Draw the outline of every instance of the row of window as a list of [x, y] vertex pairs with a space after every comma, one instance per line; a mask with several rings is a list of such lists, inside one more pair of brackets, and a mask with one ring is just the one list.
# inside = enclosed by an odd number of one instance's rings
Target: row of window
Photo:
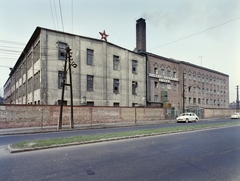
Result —
[[[199, 104], [206, 105], [204, 104], [209, 105], [225, 105], [226, 101], [224, 100], [209, 99], [201, 98], [193, 98], [189, 97], [188, 99], [188, 103], [191, 104]], [[184, 101], [186, 104], [187, 102], [186, 103], [187, 99], [185, 96]]]
[[[200, 82], [204, 82], [212, 84], [221, 86], [225, 86], [225, 81], [221, 81], [214, 79], [206, 77], [207, 78], [199, 76], [198, 77], [198, 81]], [[191, 76], [193, 75], [192, 74], [188, 74], [188, 78], [189, 80], [193, 80], [196, 81], [197, 79], [196, 75]], [[186, 78], [186, 73], [184, 73], [184, 77], [186, 80], [187, 76]]]
[[[65, 54], [66, 56], [66, 49], [67, 45], [66, 43], [58, 42], [59, 51], [58, 55], [58, 59], [60, 60], [64, 60], [66, 59]], [[94, 50], [90, 49], [87, 49], [86, 52], [86, 64], [90, 66], [93, 66], [94, 56]], [[119, 70], [120, 68], [120, 57], [116, 55], [113, 55], [113, 70]], [[137, 72], [137, 68], [138, 64], [137, 60], [132, 60], [132, 73], [136, 74]]]
[[[177, 78], [177, 72], [175, 71], [174, 70], [172, 74], [170, 70], [167, 70], [166, 75], [166, 76], [171, 77]], [[160, 75], [165, 76], [165, 70], [164, 69], [160, 69]], [[154, 74], [158, 74], [158, 68], [155, 67], [154, 70]]]
[[156, 81], [154, 83], [154, 87], [157, 88], [159, 88], [159, 84], [161, 88], [161, 89], [165, 89], [166, 88], [170, 90], [173, 88], [173, 90], [177, 90], [177, 84], [174, 83], [173, 85], [164, 83], [162, 82], [160, 83]]
[[[206, 94], [204, 93], [208, 94], [213, 95], [211, 94], [218, 95], [226, 95], [226, 92], [224, 91], [214, 90], [206, 88], [207, 89], [202, 88], [202, 90], [199, 86], [199, 88], [195, 87], [189, 87], [188, 91], [191, 92], [192, 92], [192, 91], [196, 93], [198, 88], [198, 93], [201, 93]], [[187, 87], [185, 84], [185, 92]]]
[[[86, 88], [87, 86], [87, 91], [94, 91], [94, 76], [92, 75], [87, 75], [87, 83]], [[119, 84], [119, 79], [113, 79], [113, 93], [118, 94], [120, 93], [119, 89], [120, 83]], [[63, 71], [59, 71], [58, 74], [58, 88], [60, 89], [62, 88], [63, 76]], [[137, 94], [137, 90], [138, 82], [136, 81], [132, 81], [132, 93], [133, 95]]]

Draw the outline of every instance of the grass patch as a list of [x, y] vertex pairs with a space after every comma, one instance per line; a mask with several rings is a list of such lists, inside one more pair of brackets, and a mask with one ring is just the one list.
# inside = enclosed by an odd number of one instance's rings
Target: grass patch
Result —
[[232, 122], [216, 123], [204, 125], [195, 125], [193, 122], [193, 125], [189, 126], [183, 126], [166, 128], [150, 129], [141, 130], [125, 132], [110, 133], [104, 134], [100, 134], [84, 136], [76, 136], [60, 138], [50, 139], [40, 140], [28, 141], [20, 142], [10, 145], [11, 148], [18, 149], [40, 148], [52, 146], [59, 145], [74, 143], [82, 143], [92, 141], [96, 141], [113, 138], [125, 137], [129, 137], [139, 135], [160, 134], [164, 134], [168, 133], [185, 131], [198, 130], [204, 129], [211, 128], [226, 126], [230, 126], [239, 125], [240, 121], [236, 121], [238, 122]]

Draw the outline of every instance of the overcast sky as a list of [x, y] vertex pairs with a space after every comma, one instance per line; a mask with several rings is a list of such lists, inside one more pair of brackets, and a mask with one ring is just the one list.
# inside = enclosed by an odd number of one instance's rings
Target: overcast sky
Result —
[[99, 32], [105, 30], [109, 36], [107, 41], [127, 49], [132, 50], [136, 47], [136, 20], [142, 17], [146, 19], [147, 29], [147, 51], [166, 57], [188, 62], [224, 73], [229, 75], [229, 92], [230, 102], [236, 101], [236, 85], [240, 85], [240, 0], [136, 0], [33, 0], [0, 0], [0, 70], [1, 74], [0, 79], [0, 93], [3, 94], [3, 86], [8, 78], [10, 72], [8, 67], [13, 67], [19, 55], [28, 41], [37, 26], [63, 31], [80, 35], [99, 39], [101, 38]]

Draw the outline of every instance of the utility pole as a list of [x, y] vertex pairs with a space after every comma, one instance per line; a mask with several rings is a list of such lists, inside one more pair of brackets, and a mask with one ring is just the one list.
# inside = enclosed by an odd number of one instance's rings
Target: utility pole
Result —
[[237, 86], [237, 94], [236, 107], [236, 111], [239, 112], [239, 93], [238, 95], [239, 86], [237, 84], [236, 88]]
[[[71, 107], [71, 113], [70, 128], [72, 129], [74, 128], [73, 113], [73, 99], [72, 82], [72, 76], [71, 67], [72, 65], [75, 69], [77, 66], [78, 65], [73, 62], [71, 58], [71, 50], [67, 45], [65, 57], [65, 61], [63, 75], [62, 90], [61, 105], [60, 110], [60, 114], [58, 124], [58, 129], [62, 129], [62, 116], [63, 108], [64, 96], [65, 86], [69, 86], [70, 87], [70, 91]], [[68, 85], [66, 82], [66, 78], [67, 72], [69, 70], [69, 78], [70, 82]], [[67, 69], [67, 63], [68, 65], [68, 70]]]
[[183, 104], [182, 113], [185, 113], [185, 101], [184, 103], [185, 99], [184, 101], [185, 93], [185, 87], [184, 83], [185, 85], [184, 78], [184, 72], [183, 75], [183, 91], [182, 89], [183, 93], [182, 95], [183, 97], [183, 102], [182, 106]]

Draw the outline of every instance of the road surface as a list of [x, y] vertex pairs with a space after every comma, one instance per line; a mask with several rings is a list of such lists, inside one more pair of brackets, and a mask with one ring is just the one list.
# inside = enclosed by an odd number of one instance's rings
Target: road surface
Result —
[[77, 180], [110, 181], [135, 180], [139, 181], [150, 180], [169, 180], [200, 181], [205, 180], [228, 181], [235, 181], [240, 180], [240, 126], [233, 127], [173, 134], [117, 141], [61, 148], [21, 153], [11, 154], [1, 148], [0, 155], [0, 180], [16, 180], [20, 181], [33, 180]]

